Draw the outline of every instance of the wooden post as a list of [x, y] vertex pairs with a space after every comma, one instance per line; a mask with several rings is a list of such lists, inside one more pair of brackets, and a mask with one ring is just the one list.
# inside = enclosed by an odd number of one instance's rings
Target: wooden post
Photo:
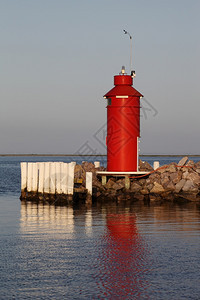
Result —
[[159, 161], [154, 161], [153, 166], [154, 170], [155, 170], [159, 168]]
[[25, 198], [26, 194], [27, 182], [27, 163], [25, 162], [21, 162], [21, 197], [24, 198]]
[[31, 192], [32, 190], [32, 177], [33, 163], [28, 163], [27, 172], [27, 192]]
[[126, 189], [130, 189], [130, 180], [129, 176], [125, 176], [125, 187]]
[[49, 175], [50, 180], [49, 193], [51, 194], [55, 194], [56, 188], [55, 190], [56, 178], [55, 172], [56, 174], [55, 168], [55, 164], [56, 163], [52, 162], [50, 164], [50, 177]]
[[45, 163], [41, 162], [39, 164], [38, 162], [39, 174], [38, 189], [38, 193], [39, 193], [43, 194], [44, 190], [44, 177]]
[[92, 202], [92, 172], [86, 172], [86, 187], [87, 191], [86, 204], [91, 204]]
[[102, 185], [105, 185], [107, 181], [107, 179], [106, 175], [103, 175], [102, 178]]
[[44, 177], [44, 193], [45, 193], [49, 194], [50, 180], [49, 176], [50, 174], [50, 167], [49, 169], [50, 164], [49, 162], [45, 162]]
[[99, 168], [100, 166], [100, 162], [99, 161], [95, 161], [94, 164], [95, 168]]
[[66, 163], [61, 163], [61, 189], [63, 194], [67, 194], [67, 190], [68, 178], [68, 164]]
[[32, 166], [32, 191], [35, 195], [37, 193], [38, 189], [38, 167], [37, 163], [33, 163]]
[[68, 190], [67, 194], [69, 195], [73, 195], [74, 187], [74, 172], [75, 164], [77, 163], [72, 162], [70, 164], [69, 162], [68, 175]]
[[62, 193], [61, 186], [61, 164], [63, 163], [59, 162], [56, 162], [55, 165], [56, 171], [55, 169], [56, 173], [56, 185], [55, 183], [56, 189], [56, 194], [60, 194]]
[[88, 194], [92, 195], [92, 172], [86, 172], [86, 189], [88, 190]]

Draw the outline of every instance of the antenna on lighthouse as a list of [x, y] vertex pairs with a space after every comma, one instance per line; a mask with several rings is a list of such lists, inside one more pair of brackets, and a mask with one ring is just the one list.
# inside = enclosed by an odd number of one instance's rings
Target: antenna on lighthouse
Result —
[[128, 31], [124, 30], [123, 30], [125, 35], [126, 34], [129, 36], [130, 40], [130, 72], [132, 77], [133, 77], [137, 76], [135, 75], [135, 71], [132, 70], [132, 37]]

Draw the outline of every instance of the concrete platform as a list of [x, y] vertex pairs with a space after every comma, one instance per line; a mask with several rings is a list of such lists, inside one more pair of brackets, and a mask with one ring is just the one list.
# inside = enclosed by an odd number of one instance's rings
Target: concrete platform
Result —
[[125, 172], [105, 171], [97, 171], [96, 173], [99, 175], [110, 175], [110, 176], [114, 175], [118, 175], [122, 176], [125, 175], [123, 176], [130, 175], [142, 175], [147, 174], [150, 172], [140, 171], [131, 171]]
[[130, 180], [129, 176], [132, 175], [136, 175], [136, 176], [148, 174], [150, 172], [138, 171], [130, 171], [126, 172], [108, 171], [96, 171], [97, 175], [102, 176], [102, 185], [105, 185], [107, 182], [107, 177], [112, 176], [121, 177], [125, 177], [125, 188], [128, 189], [130, 188]]

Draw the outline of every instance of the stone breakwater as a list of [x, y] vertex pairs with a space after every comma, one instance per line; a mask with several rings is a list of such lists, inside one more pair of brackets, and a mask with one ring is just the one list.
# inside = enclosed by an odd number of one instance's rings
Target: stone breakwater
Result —
[[103, 167], [97, 168], [91, 163], [85, 162], [80, 165], [76, 165], [75, 170], [75, 178], [82, 178], [82, 183], [80, 188], [85, 188], [85, 184], [86, 172], [92, 172], [93, 174], [92, 184], [93, 188], [93, 198], [97, 200], [107, 201], [112, 200], [122, 201], [126, 200], [137, 201], [137, 200], [154, 202], [157, 201], [171, 201], [173, 202], [177, 200], [196, 201], [200, 201], [200, 161], [195, 164], [192, 160], [188, 160], [188, 157], [185, 157], [180, 160], [178, 164], [172, 163], [163, 166], [155, 170], [146, 162], [139, 161], [139, 171], [149, 172], [143, 176], [130, 176], [130, 188], [126, 190], [125, 183], [125, 178], [121, 176], [122, 177], [111, 176], [107, 177], [107, 181], [106, 184], [102, 185], [101, 177], [96, 172], [105, 170]]

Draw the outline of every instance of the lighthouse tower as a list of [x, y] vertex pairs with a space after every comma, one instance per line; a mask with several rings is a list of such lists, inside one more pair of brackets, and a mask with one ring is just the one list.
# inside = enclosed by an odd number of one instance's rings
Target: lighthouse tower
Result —
[[119, 75], [114, 76], [114, 87], [103, 96], [107, 101], [107, 137], [106, 141], [107, 147], [107, 171], [116, 172], [138, 172], [138, 145], [140, 134], [140, 98], [144, 96], [133, 87], [133, 76], [125, 74], [125, 67], [123, 67]]

